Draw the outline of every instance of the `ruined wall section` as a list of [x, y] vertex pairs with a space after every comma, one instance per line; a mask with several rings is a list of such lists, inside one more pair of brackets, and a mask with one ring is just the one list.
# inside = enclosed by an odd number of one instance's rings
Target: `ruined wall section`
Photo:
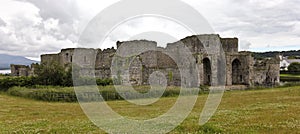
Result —
[[143, 69], [144, 71], [145, 69], [142, 64], [141, 59], [139, 56], [135, 56], [137, 57], [132, 57], [130, 62], [129, 68], [128, 72], [129, 70], [129, 78], [130, 84], [134, 85], [138, 85], [147, 84], [147, 82], [144, 82], [143, 84], [144, 77], [143, 79], [143, 75], [145, 77], [146, 74], [143, 73]]
[[[95, 74], [97, 78], [106, 79], [111, 78], [111, 69], [113, 57], [115, 56], [116, 50], [114, 48], [110, 48], [102, 50], [98, 49], [96, 58], [95, 69]], [[120, 65], [115, 65], [118, 66]]]
[[241, 52], [239, 53], [226, 53], [226, 71], [226, 85], [230, 86], [233, 85], [233, 79], [235, 79], [233, 75], [233, 68], [232, 68], [234, 63], [232, 62], [236, 61], [240, 62], [240, 65], [238, 69], [238, 74], [236, 79], [238, 79], [240, 85], [251, 85], [252, 73], [253, 59], [250, 52]]
[[[84, 71], [81, 71], [85, 74], [90, 75], [94, 73], [97, 78], [105, 79], [106, 78], [116, 78], [123, 77], [121, 84], [145, 85], [149, 84], [149, 78], [152, 73], [156, 71], [162, 72], [168, 80], [168, 85], [182, 86], [182, 84], [189, 86], [196, 86], [203, 85], [205, 81], [209, 81], [210, 85], [216, 85], [219, 81], [220, 74], [217, 73], [226, 68], [226, 85], [232, 85], [234, 81], [241, 80], [236, 84], [249, 85], [260, 85], [279, 82], [279, 67], [277, 59], [269, 59], [254, 62], [253, 58], [249, 52], [238, 52], [238, 38], [222, 38], [216, 34], [205, 34], [203, 35], [195, 35], [187, 37], [177, 42], [167, 44], [166, 48], [157, 47], [157, 43], [153, 41], [141, 40], [137, 40], [121, 42], [117, 41], [117, 49], [112, 48], [103, 50], [97, 49], [88, 49], [78, 48], [64, 49], [58, 54], [42, 55], [41, 57], [42, 63], [48, 63], [55, 61], [64, 66], [74, 63], [74, 50], [77, 54], [76, 61]], [[194, 73], [193, 68], [197, 67], [199, 72], [198, 73], [199, 81], [195, 82], [191, 80], [195, 78], [184, 78], [179, 74], [186, 73]], [[221, 52], [222, 47], [225, 53], [226, 66], [221, 68], [219, 67]], [[181, 61], [187, 61], [189, 54], [194, 56], [194, 61], [188, 64]], [[233, 75], [233, 62], [238, 60], [238, 71], [234, 70], [235, 73]], [[116, 68], [126, 72], [115, 72], [112, 75], [111, 68]], [[210, 63], [210, 69], [203, 69], [208, 67], [203, 62], [205, 58], [206, 63]], [[189, 52], [183, 51], [185, 47]], [[179, 72], [180, 68], [185, 72]], [[208, 70], [212, 72], [204, 72], [204, 70]]]
[[[61, 52], [61, 58], [63, 58], [65, 62], [62, 62], [63, 66], [64, 64], [67, 70], [70, 66], [76, 67], [72, 69], [76, 69], [76, 72], [79, 71], [80, 76], [85, 77], [94, 77], [95, 71], [95, 64], [97, 52], [97, 49], [85, 48], [77, 48], [72, 50], [70, 49], [66, 50]], [[77, 70], [78, 69], [80, 70]]]
[[238, 53], [238, 38], [221, 38], [221, 41], [223, 49], [226, 53]]
[[274, 85], [278, 85], [280, 81], [280, 61], [279, 57], [274, 57], [276, 58], [270, 58], [262, 60], [256, 60], [254, 65], [253, 67], [252, 80], [253, 86], [263, 85], [268, 86]]
[[36, 76], [36, 73], [35, 72], [37, 68], [39, 65], [38, 63], [32, 63], [31, 66], [31, 68], [29, 76]]
[[143, 74], [145, 74], [143, 79], [144, 83], [149, 81], [148, 79], [153, 72], [158, 71], [162, 73], [167, 80], [167, 84], [169, 85], [173, 85], [180, 86], [181, 82], [180, 73], [177, 65], [175, 61], [173, 61], [177, 59], [174, 56], [172, 59], [172, 54], [166, 50], [165, 49], [161, 49], [157, 51], [152, 51], [146, 55], [153, 55], [150, 57], [156, 58], [156, 63], [157, 65], [150, 68], [147, 68], [142, 71], [146, 72]]
[[46, 55], [41, 55], [41, 64], [52, 64], [50, 63], [55, 62], [60, 63], [60, 57], [59, 56], [61, 55], [57, 54], [44, 54]]
[[[66, 67], [66, 66], [71, 64], [72, 62], [75, 48], [70, 48], [66, 49], [62, 49], [60, 53], [54, 54], [49, 54], [41, 55], [41, 64], [51, 64], [55, 62], [60, 65], [64, 67]], [[78, 49], [77, 47], [76, 49]]]
[[[67, 49], [62, 49], [60, 53], [59, 54], [59, 61], [60, 65], [64, 66], [62, 67], [67, 67], [69, 65], [73, 62], [73, 57], [75, 48], [69, 48]], [[78, 49], [77, 47], [76, 49]]]
[[11, 71], [11, 75], [14, 76], [30, 76], [32, 74], [31, 69], [29, 66], [23, 65], [16, 65], [12, 64], [10, 65]]
[[[167, 44], [166, 50], [170, 52], [170, 53], [174, 53], [175, 57], [179, 58], [177, 59], [188, 60], [184, 58], [188, 57], [182, 52], [181, 51], [180, 46], [184, 45], [188, 48], [195, 59], [195, 65], [179, 65], [184, 69], [189, 70], [190, 66], [197, 66], [199, 75], [198, 74], [199, 81], [196, 83], [186, 83], [189, 85], [200, 85], [198, 84], [204, 85], [204, 78], [207, 77], [208, 81], [209, 81], [210, 85], [216, 85], [219, 83], [218, 76], [218, 71], [222, 71], [218, 67], [218, 59], [220, 55], [221, 57], [221, 49], [222, 45], [221, 43], [220, 36], [216, 34], [206, 34], [202, 35], [195, 35], [187, 37], [177, 42]], [[204, 67], [203, 60], [206, 58], [208, 58], [211, 65], [209, 70], [213, 71], [211, 72], [204, 72]], [[187, 78], [183, 78], [184, 81], [188, 81]], [[203, 75], [205, 74], [209, 74], [209, 76], [205, 76]], [[223, 52], [223, 56], [225, 56], [224, 54]]]
[[115, 78], [121, 77], [122, 79], [122, 84], [125, 85], [129, 85], [131, 84], [136, 85], [149, 84], [148, 77], [157, 67], [157, 58], [156, 53], [157, 43], [153, 41], [141, 40], [132, 40], [134, 41], [117, 42], [117, 49], [113, 65], [114, 70], [119, 70], [119, 72], [113, 72], [112, 76]]
[[[199, 61], [198, 65], [200, 72], [200, 84], [203, 85], [204, 85], [205, 82], [209, 82], [211, 84], [208, 84], [214, 86], [219, 85], [223, 85], [225, 80], [225, 77], [220, 75], [225, 75], [220, 73], [222, 73], [222, 69], [226, 68], [226, 66], [225, 66], [221, 68], [219, 66], [221, 57], [225, 57], [225, 53], [223, 53], [221, 41], [220, 39], [221, 39], [219, 35], [215, 34], [206, 34], [204, 35], [198, 35], [197, 37], [202, 43], [204, 47], [204, 50], [199, 53], [197, 57], [199, 58], [198, 61]], [[208, 66], [203, 63], [203, 61], [205, 58], [209, 59], [210, 67], [210, 69], [206, 70], [203, 68], [206, 66]], [[211, 70], [211, 72], [205, 72], [203, 71], [208, 71]]]
[[[130, 75], [128, 76], [122, 73], [122, 78], [127, 78], [122, 81], [123, 84], [144, 85], [148, 85], [149, 81], [150, 75], [157, 71], [161, 72], [167, 80], [168, 85], [180, 85], [180, 74], [178, 70], [177, 66], [173, 59], [169, 55], [167, 49], [157, 47], [157, 43], [153, 41], [141, 40], [133, 40], [135, 41], [117, 42], [118, 51], [117, 49], [118, 56], [123, 57], [120, 63], [116, 63], [118, 67], [122, 67], [125, 72], [128, 71]], [[114, 77], [118, 77], [114, 74], [113, 75]], [[170, 53], [175, 54], [174, 51]]]
[[183, 45], [189, 48], [190, 52], [193, 54], [215, 54], [215, 52], [219, 52], [221, 45], [222, 47], [221, 43], [220, 36], [216, 34], [204, 34], [202, 35], [196, 35], [190, 36], [180, 40], [180, 41], [172, 43], [168, 43], [166, 49], [169, 50], [175, 50], [179, 48], [175, 46], [182, 45]]
[[178, 49], [177, 45], [184, 45], [190, 49], [191, 53], [203, 53], [204, 51], [204, 47], [202, 43], [196, 35], [192, 35], [194, 36], [190, 36], [180, 40], [180, 41], [172, 43], [168, 43], [166, 49], [169, 50], [173, 50], [173, 51], [177, 49]]

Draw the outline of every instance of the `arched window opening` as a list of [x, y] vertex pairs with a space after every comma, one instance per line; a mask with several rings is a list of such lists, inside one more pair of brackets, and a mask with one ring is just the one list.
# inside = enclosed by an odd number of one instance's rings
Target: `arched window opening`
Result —
[[243, 73], [241, 63], [238, 59], [235, 59], [232, 63], [232, 84], [235, 85], [243, 84]]

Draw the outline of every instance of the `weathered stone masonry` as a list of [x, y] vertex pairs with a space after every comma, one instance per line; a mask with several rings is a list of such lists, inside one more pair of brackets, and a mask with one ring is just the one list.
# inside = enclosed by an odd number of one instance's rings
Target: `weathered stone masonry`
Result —
[[34, 75], [34, 71], [37, 64], [33, 63], [33, 64], [30, 65], [32, 66], [22, 65], [18, 65], [12, 64], [10, 65], [11, 71], [11, 75], [14, 76], [32, 76]]
[[[74, 63], [74, 51], [81, 53], [76, 62], [78, 64], [83, 68], [88, 68], [81, 71], [85, 74], [94, 73], [97, 78], [109, 78], [124, 77], [122, 83], [123, 84], [145, 85], [149, 84], [149, 77], [153, 72], [158, 71], [164, 74], [168, 82], [168, 85], [180, 86], [181, 82], [187, 80], [182, 80], [178, 68], [174, 59], [168, 55], [168, 53], [176, 57], [185, 58], [183, 56], [176, 46], [184, 44], [191, 52], [195, 58], [195, 64], [199, 69], [199, 82], [190, 84], [197, 85], [214, 85], [218, 79], [216, 74], [218, 70], [218, 60], [216, 56], [215, 50], [223, 49], [225, 53], [226, 76], [225, 83], [227, 86], [238, 85], [254, 86], [263, 85], [274, 85], [279, 83], [279, 74], [280, 70], [279, 61], [279, 57], [277, 57], [261, 60], [255, 60], [252, 56], [250, 52], [238, 52], [238, 38], [221, 38], [219, 35], [211, 34], [205, 35], [195, 35], [187, 37], [177, 42], [167, 44], [166, 48], [157, 47], [157, 43], [153, 41], [142, 40], [138, 40], [121, 42], [117, 42], [117, 49], [112, 48], [103, 50], [99, 49], [91, 49], [79, 48], [63, 49], [59, 54], [47, 54], [41, 56], [41, 63], [44, 64], [50, 63], [54, 61], [66, 67], [72, 63]], [[112, 63], [113, 59], [116, 55], [117, 51], [123, 46], [130, 46], [133, 45], [145, 45], [149, 48], [153, 48], [159, 51], [150, 50], [135, 56], [130, 56], [126, 59], [131, 62], [125, 61], [116, 63]], [[120, 74], [112, 74], [111, 69], [113, 67], [123, 68], [129, 72], [129, 76], [125, 76], [121, 71]], [[125, 55], [134, 54], [137, 50], [133, 47], [129, 47], [125, 52]], [[95, 73], [90, 68], [91, 66], [95, 68]], [[187, 67], [190, 65], [184, 65]]]

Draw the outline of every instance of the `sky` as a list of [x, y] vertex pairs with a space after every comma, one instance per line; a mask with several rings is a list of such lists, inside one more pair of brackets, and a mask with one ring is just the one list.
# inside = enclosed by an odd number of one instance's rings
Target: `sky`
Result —
[[[41, 54], [52, 53], [57, 53], [63, 48], [70, 48], [79, 46], [77, 42], [81, 33], [91, 20], [101, 11], [119, 0], [0, 0], [0, 54], [6, 54], [24, 56], [38, 61]], [[216, 33], [223, 37], [238, 37], [240, 46], [239, 50], [244, 50], [261, 52], [266, 51], [300, 50], [300, 0], [267, 0], [269, 1], [258, 0], [182, 0], [191, 6], [204, 16]], [[151, 18], [142, 18], [123, 24], [117, 29], [112, 34], [107, 40], [104, 46], [100, 46], [106, 48], [114, 46], [116, 41], [120, 40], [135, 39], [142, 36], [137, 35], [137, 29], [144, 31], [149, 31], [157, 29], [163, 29], [178, 39], [186, 37], [189, 33], [175, 24], [163, 20]], [[163, 43], [170, 41], [173, 39], [168, 37]]]

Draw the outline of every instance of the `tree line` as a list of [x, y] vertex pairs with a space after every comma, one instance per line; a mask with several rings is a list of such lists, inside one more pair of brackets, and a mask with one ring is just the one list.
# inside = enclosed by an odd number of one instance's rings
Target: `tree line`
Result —
[[274, 57], [278, 55], [279, 54], [284, 56], [293, 57], [296, 59], [299, 58], [300, 54], [300, 50], [293, 50], [291, 51], [280, 51], [264, 52], [252, 52], [253, 57], [256, 59], [262, 59], [270, 57]]

